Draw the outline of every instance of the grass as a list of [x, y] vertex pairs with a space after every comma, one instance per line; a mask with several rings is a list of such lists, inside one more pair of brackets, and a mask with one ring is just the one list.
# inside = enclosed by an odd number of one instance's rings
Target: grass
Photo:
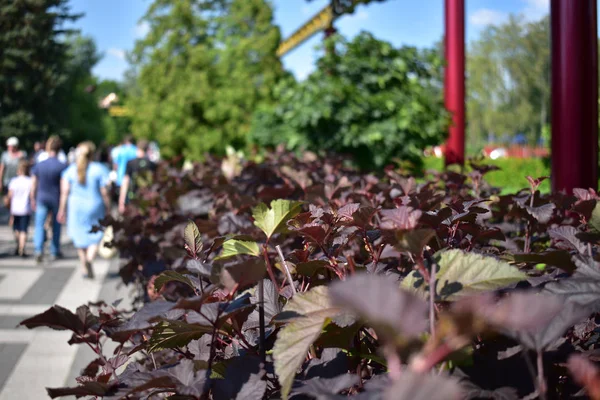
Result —
[[[485, 164], [494, 165], [500, 168], [500, 170], [487, 173], [484, 178], [492, 186], [502, 188], [502, 194], [510, 194], [529, 187], [526, 177], [531, 176], [535, 178], [550, 175], [550, 168], [546, 164], [543, 159], [537, 158], [504, 158], [495, 160], [486, 160]], [[427, 157], [423, 159], [426, 170], [442, 171], [444, 167], [444, 163], [443, 158]], [[545, 180], [539, 188], [542, 193], [550, 193], [550, 180]], [[472, 170], [467, 166], [467, 172]]]

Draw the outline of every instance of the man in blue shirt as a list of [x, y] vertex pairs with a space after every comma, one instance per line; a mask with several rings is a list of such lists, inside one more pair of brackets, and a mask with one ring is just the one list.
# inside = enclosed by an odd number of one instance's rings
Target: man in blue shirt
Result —
[[[137, 157], [137, 147], [133, 143], [133, 138], [129, 135], [124, 138], [123, 144], [114, 148], [111, 154], [112, 161], [114, 170], [117, 172], [116, 183], [117, 189], [121, 187], [126, 171], [127, 163]], [[119, 193], [119, 190], [116, 191]]]
[[61, 148], [61, 139], [57, 136], [51, 136], [46, 143], [47, 159], [36, 164], [32, 171], [32, 178], [31, 203], [32, 209], [35, 213], [34, 249], [37, 263], [41, 263], [43, 259], [43, 250], [46, 239], [45, 222], [51, 212], [52, 216], [52, 229], [51, 254], [51, 259], [54, 260], [61, 257], [60, 244], [61, 225], [57, 220], [60, 196], [60, 182], [62, 172], [67, 168], [66, 164], [60, 161], [57, 157]]

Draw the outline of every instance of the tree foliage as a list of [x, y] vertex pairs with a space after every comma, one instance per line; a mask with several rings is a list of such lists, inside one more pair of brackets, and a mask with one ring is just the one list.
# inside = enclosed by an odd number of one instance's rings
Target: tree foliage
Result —
[[436, 51], [411, 47], [395, 48], [389, 43], [377, 39], [368, 33], [363, 32], [350, 41], [338, 36], [325, 45], [328, 49], [318, 61], [316, 70], [304, 82], [296, 82], [292, 79], [283, 80], [276, 88], [276, 101], [274, 105], [258, 110], [253, 121], [252, 142], [262, 146], [274, 146], [284, 142], [291, 149], [308, 149], [318, 151], [332, 151], [351, 154], [359, 165], [365, 167], [382, 167], [396, 157], [418, 163], [422, 148], [442, 142], [448, 123], [447, 114], [444, 110], [441, 88], [441, 61]]
[[65, 27], [66, 24], [77, 20], [80, 16], [71, 13], [67, 0], [1, 0], [0, 5], [0, 25], [2, 29], [0, 36], [0, 133], [3, 137], [14, 136], [20, 137], [25, 143], [41, 139], [51, 134], [60, 134], [68, 145], [84, 140], [100, 141], [104, 136], [103, 112], [98, 107], [94, 95], [85, 89], [95, 82], [91, 70], [101, 57], [93, 40]]
[[130, 101], [134, 116], [132, 129], [136, 135], [158, 139], [168, 157], [182, 153], [191, 158], [199, 158], [206, 152], [223, 152], [226, 144], [244, 144], [253, 110], [261, 103], [270, 101], [272, 88], [283, 70], [275, 53], [280, 39], [279, 29], [273, 24], [273, 11], [265, 0], [154, 0], [144, 18], [151, 28], [150, 33], [136, 44], [132, 59], [138, 74], [138, 94]]
[[92, 68], [97, 64], [101, 57], [97, 50], [96, 44], [92, 38], [78, 35], [70, 35], [65, 42], [68, 46], [67, 59], [64, 69], [66, 77], [64, 84], [60, 86], [57, 92], [56, 101], [62, 105], [62, 112], [56, 116], [57, 125], [53, 133], [59, 133], [68, 145], [74, 145], [85, 140], [91, 140], [98, 143], [104, 139], [107, 127], [104, 120], [106, 113], [98, 107], [98, 102], [96, 96], [85, 89], [96, 82], [96, 78], [92, 75]]
[[57, 119], [63, 106], [56, 101], [57, 94], [68, 78], [65, 68], [68, 58], [69, 45], [60, 38], [67, 32], [64, 28], [65, 22], [74, 21], [78, 17], [70, 12], [67, 0], [39, 0], [34, 2], [26, 0], [1, 0], [0, 5], [0, 25], [2, 29], [0, 36], [0, 130], [2, 136], [18, 136], [26, 140], [51, 132], [59, 125]]
[[468, 133], [471, 139], [481, 142], [493, 134], [498, 139], [505, 135], [511, 138], [518, 133], [524, 133], [530, 144], [536, 143], [549, 123], [550, 81], [550, 37], [548, 17], [536, 22], [526, 22], [523, 16], [511, 16], [507, 22], [501, 25], [491, 25], [484, 30], [479, 38], [470, 44], [467, 65], [467, 106], [469, 122]]

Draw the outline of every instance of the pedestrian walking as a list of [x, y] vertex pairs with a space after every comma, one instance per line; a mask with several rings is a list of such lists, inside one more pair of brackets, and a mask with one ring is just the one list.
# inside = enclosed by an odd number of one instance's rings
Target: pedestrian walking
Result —
[[22, 159], [26, 159], [27, 155], [26, 151], [19, 150], [19, 140], [15, 137], [11, 137], [6, 141], [7, 150], [3, 152], [0, 158], [0, 191], [2, 194], [6, 194], [10, 180], [16, 176], [19, 163]]
[[109, 170], [99, 162], [94, 161], [96, 148], [92, 142], [83, 142], [77, 148], [76, 163], [69, 166], [62, 174], [60, 203], [58, 215], [59, 221], [67, 224], [67, 232], [77, 250], [81, 264], [87, 274], [86, 277], [93, 279], [94, 273], [92, 264], [98, 252], [98, 246], [103, 236], [102, 231], [92, 233], [92, 228], [96, 226], [110, 208], [110, 197], [107, 189]]
[[[47, 150], [43, 150], [45, 151], [40, 152], [37, 157], [35, 161], [35, 163], [39, 163], [48, 159], [49, 157], [49, 153]], [[67, 162], [67, 156], [64, 151], [61, 148], [55, 157], [62, 163], [66, 164]]]
[[35, 214], [34, 249], [36, 260], [39, 264], [43, 261], [44, 247], [47, 238], [46, 231], [46, 221], [50, 221], [52, 232], [52, 238], [50, 248], [50, 256], [52, 261], [62, 257], [60, 249], [61, 224], [57, 220], [59, 208], [61, 176], [67, 165], [58, 158], [62, 145], [61, 139], [57, 136], [51, 136], [46, 143], [46, 151], [48, 158], [36, 164], [32, 170], [33, 180], [31, 196], [31, 202]]
[[32, 186], [32, 180], [29, 174], [29, 164], [28, 160], [22, 159], [18, 164], [16, 172], [17, 176], [12, 178], [8, 184], [7, 204], [9, 203], [16, 246], [15, 255], [26, 257], [25, 247], [27, 242], [27, 238], [31, 212], [30, 197]]
[[151, 176], [156, 169], [156, 164], [150, 160], [148, 156], [149, 142], [142, 139], [137, 142], [137, 157], [127, 163], [125, 175], [121, 185], [118, 205], [120, 214], [125, 212], [126, 205], [136, 194], [139, 184], [140, 179], [152, 177]]
[[113, 168], [116, 173], [115, 187], [114, 196], [118, 199], [121, 185], [125, 175], [127, 163], [137, 157], [137, 148], [133, 142], [133, 138], [131, 135], [127, 135], [124, 139], [122, 144], [113, 148], [110, 155], [113, 163]]
[[37, 161], [40, 154], [44, 152], [46, 144], [45, 141], [36, 141], [34, 144], [33, 148], [33, 152], [31, 156], [31, 166], [35, 165], [38, 161]]

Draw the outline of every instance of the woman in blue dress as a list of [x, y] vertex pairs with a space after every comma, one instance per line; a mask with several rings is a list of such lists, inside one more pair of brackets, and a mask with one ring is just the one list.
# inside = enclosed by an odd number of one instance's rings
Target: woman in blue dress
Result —
[[110, 208], [110, 199], [107, 186], [109, 182], [109, 171], [107, 167], [93, 160], [96, 148], [92, 142], [83, 142], [77, 147], [75, 164], [71, 164], [62, 174], [61, 185], [61, 196], [59, 210], [57, 215], [60, 222], [67, 224], [67, 232], [78, 251], [79, 258], [88, 276], [91, 280], [94, 276], [92, 264], [98, 251], [98, 247], [103, 235], [102, 231], [92, 233], [91, 231], [105, 215]]

